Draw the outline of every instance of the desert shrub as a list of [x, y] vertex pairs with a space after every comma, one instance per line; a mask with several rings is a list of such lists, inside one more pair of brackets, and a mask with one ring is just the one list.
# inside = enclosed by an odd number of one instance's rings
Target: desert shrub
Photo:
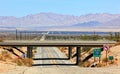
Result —
[[33, 60], [28, 58], [21, 59], [15, 58], [17, 57], [13, 58], [12, 57], [11, 53], [10, 53], [7, 51], [1, 51], [0, 58], [1, 61], [9, 61], [15, 63], [19, 66], [30, 66], [28, 67], [32, 66], [33, 62]]
[[84, 62], [79, 62], [79, 66], [83, 67], [84, 66]]
[[2, 51], [0, 56], [0, 60], [5, 61], [8, 59], [12, 59], [12, 58], [9, 52], [7, 51]]
[[102, 59], [103, 62], [107, 62], [108, 61], [108, 57], [107, 59], [106, 57]]
[[120, 41], [118, 41], [115, 45], [118, 46], [116, 45], [120, 45]]
[[29, 66], [29, 67], [32, 66], [33, 62], [33, 60], [28, 58], [24, 58], [23, 61], [24, 65]]
[[100, 62], [102, 63], [98, 63], [97, 66], [98, 67], [102, 67], [106, 66], [106, 62]]
[[33, 53], [37, 53], [37, 50], [34, 50]]
[[97, 66], [98, 67], [102, 67], [104, 65], [102, 63], [98, 63]]
[[88, 51], [92, 48], [90, 47], [83, 47], [82, 50], [82, 52]]
[[0, 60], [2, 60], [2, 55], [0, 53]]
[[0, 42], [3, 42], [4, 39], [0, 38]]
[[92, 64], [88, 61], [87, 61], [84, 63], [84, 67], [88, 67]]
[[113, 64], [114, 64], [118, 65], [119, 61], [119, 59], [117, 58], [115, 58]]
[[61, 52], [64, 52], [66, 49], [67, 48], [61, 47], [59, 48]]
[[84, 67], [88, 67], [92, 64], [88, 61], [84, 62], [80, 62], [79, 65], [79, 66]]
[[28, 66], [28, 67], [32, 66], [33, 62], [33, 60], [28, 58], [20, 59], [17, 58], [12, 61], [17, 64], [19, 66]]
[[23, 61], [21, 59], [17, 59], [16, 62], [17, 65], [20, 66], [24, 65]]

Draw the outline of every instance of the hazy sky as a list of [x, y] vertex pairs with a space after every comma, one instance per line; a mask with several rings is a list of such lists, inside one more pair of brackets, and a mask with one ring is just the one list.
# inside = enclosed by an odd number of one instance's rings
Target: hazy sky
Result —
[[0, 16], [13, 16], [20, 17], [25, 16], [30, 14], [34, 14], [42, 12], [50, 12], [62, 14], [79, 15], [77, 16], [91, 13], [108, 13], [119, 14], [120, 12], [120, 0], [0, 0]]

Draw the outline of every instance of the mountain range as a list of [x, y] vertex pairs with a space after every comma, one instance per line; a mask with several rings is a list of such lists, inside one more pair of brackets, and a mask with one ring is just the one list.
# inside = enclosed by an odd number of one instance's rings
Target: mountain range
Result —
[[71, 28], [75, 27], [79, 28], [77, 27], [82, 28], [120, 28], [120, 14], [112, 14], [106, 13], [100, 14], [96, 13], [98, 14], [90, 14], [78, 16], [71, 15], [67, 15], [52, 13], [40, 13], [36, 14], [33, 14], [22, 17], [8, 16], [0, 16], [0, 28], [24, 28], [22, 27], [27, 28], [27, 27], [34, 28], [62, 28], [66, 27]]

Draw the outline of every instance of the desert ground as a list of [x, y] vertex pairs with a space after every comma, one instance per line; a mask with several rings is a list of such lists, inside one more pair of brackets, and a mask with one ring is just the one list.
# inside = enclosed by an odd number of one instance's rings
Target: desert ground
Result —
[[[86, 66], [36, 66], [38, 67], [34, 66], [31, 66], [31, 67], [27, 65], [23, 64], [25, 63], [19, 64], [18, 63], [20, 62], [13, 62], [17, 59], [19, 59], [19, 58], [12, 54], [8, 52], [6, 55], [4, 55], [4, 58], [2, 54], [3, 52], [5, 53], [6, 50], [1, 49], [4, 47], [0, 47], [0, 74], [34, 74], [32, 73], [37, 74], [119, 74], [120, 72], [120, 52], [119, 48], [120, 50], [120, 45], [119, 44], [111, 46], [109, 51], [108, 52], [108, 56], [112, 55], [113, 57], [114, 55], [114, 59], [112, 64], [111, 61], [108, 61], [107, 66], [105, 62], [102, 62], [102, 59], [105, 58], [105, 53], [107, 52], [103, 51], [102, 54], [101, 59], [101, 63], [100, 65], [102, 66], [97, 67], [93, 67], [93, 68]], [[82, 58], [80, 59], [84, 58], [91, 53], [92, 49], [91, 49], [86, 53], [81, 53], [85, 55], [80, 57]], [[62, 48], [61, 46], [60, 50], [66, 54], [67, 55], [69, 54], [66, 52], [68, 52], [67, 48]], [[89, 59], [86, 64], [88, 65], [89, 63], [89, 65], [92, 64], [93, 61], [93, 57]], [[24, 50], [22, 51], [26, 52], [26, 47], [22, 47], [21, 50]], [[74, 55], [76, 49], [74, 47], [72, 52], [73, 52]], [[21, 56], [22, 54], [20, 52], [14, 51]], [[70, 61], [74, 62], [75, 58], [74, 58]]]

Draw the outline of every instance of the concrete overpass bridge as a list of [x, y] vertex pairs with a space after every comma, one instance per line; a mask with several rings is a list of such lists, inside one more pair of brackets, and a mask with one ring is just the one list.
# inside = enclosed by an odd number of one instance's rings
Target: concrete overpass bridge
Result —
[[26, 46], [27, 48], [27, 57], [30, 58], [32, 57], [32, 50], [34, 46], [45, 47], [69, 47], [69, 60], [72, 56], [72, 48], [70, 47], [76, 47], [76, 55], [77, 59], [76, 60], [76, 64], [78, 64], [80, 60], [79, 58], [81, 57], [80, 52], [81, 54], [81, 47], [103, 47], [104, 44], [114, 44], [117, 42], [113, 41], [38, 41], [30, 40], [32, 41], [28, 40], [6, 40], [2, 42], [0, 42], [0, 46]]

